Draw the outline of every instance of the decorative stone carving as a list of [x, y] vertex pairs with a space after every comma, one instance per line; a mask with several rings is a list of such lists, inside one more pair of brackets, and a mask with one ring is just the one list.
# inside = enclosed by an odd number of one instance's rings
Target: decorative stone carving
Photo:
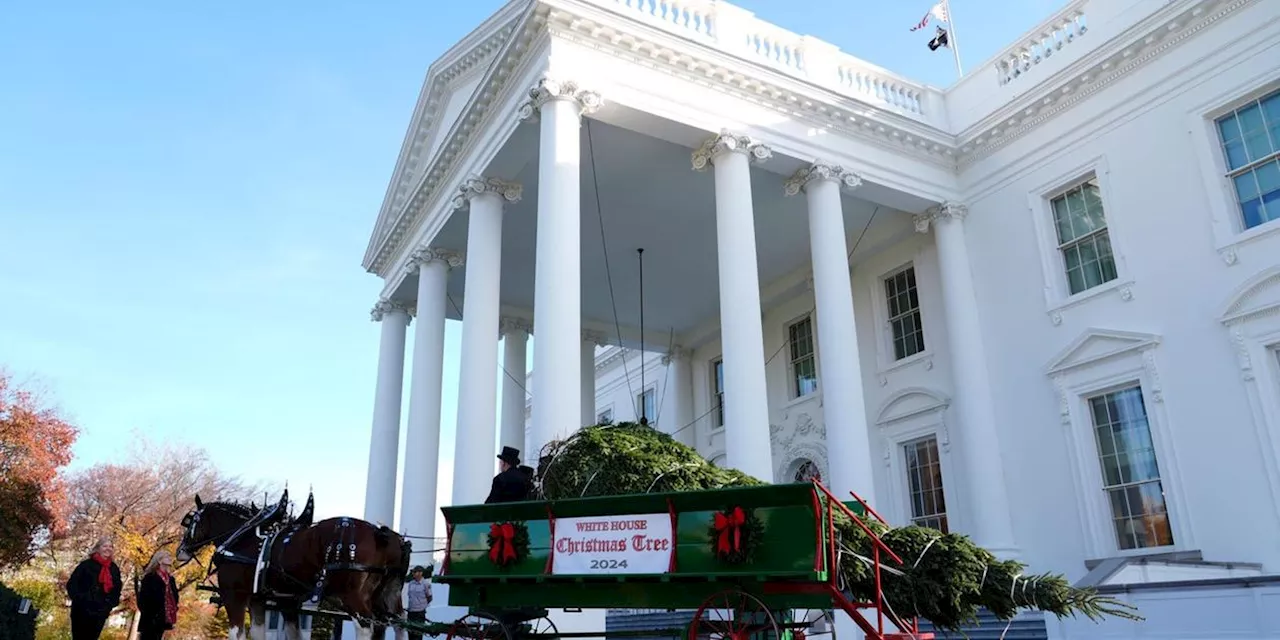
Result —
[[499, 329], [500, 337], [505, 336], [517, 331], [521, 331], [527, 334], [531, 334], [533, 329], [531, 321], [525, 318], [512, 316], [505, 316], [500, 318]]
[[913, 220], [916, 231], [920, 233], [927, 233], [930, 223], [936, 224], [940, 220], [951, 220], [962, 221], [968, 214], [968, 207], [962, 204], [950, 202], [944, 202], [939, 205], [929, 208], [925, 213], [913, 215]]
[[1064, 426], [1070, 426], [1071, 422], [1070, 407], [1070, 397], [1065, 385], [1065, 376], [1059, 375], [1053, 378], [1055, 389], [1058, 395], [1060, 416], [1061, 422]]
[[584, 329], [581, 333], [583, 342], [586, 343], [591, 343], [599, 347], [607, 346], [608, 344], [606, 335], [602, 332]]
[[1220, 252], [1220, 255], [1226, 265], [1232, 266], [1238, 263], [1238, 256], [1237, 251], [1233, 248], [1228, 248]]
[[1163, 403], [1163, 394], [1162, 387], [1155, 361], [1153, 348], [1147, 348], [1142, 352], [1144, 367], [1150, 382], [1150, 391], [1152, 399], [1158, 403]]
[[1125, 285], [1119, 289], [1120, 296], [1123, 301], [1132, 301], [1134, 297], [1131, 286]]
[[415, 273], [423, 265], [438, 261], [444, 263], [450, 268], [458, 268], [464, 264], [464, 258], [462, 253], [457, 251], [432, 247], [421, 247], [413, 252], [408, 265], [408, 272]]
[[784, 193], [788, 196], [796, 195], [806, 188], [809, 183], [820, 180], [829, 180], [834, 181], [842, 187], [849, 189], [855, 189], [862, 184], [862, 178], [851, 170], [831, 163], [819, 161], [800, 169], [784, 182]]
[[1253, 369], [1252, 360], [1249, 353], [1244, 333], [1241, 327], [1237, 326], [1231, 330], [1231, 336], [1233, 345], [1236, 351], [1237, 361], [1241, 371], [1242, 379], [1247, 382], [1254, 380], [1255, 376]]
[[372, 322], [381, 322], [386, 315], [396, 311], [401, 311], [407, 314], [412, 314], [413, 310], [412, 305], [407, 302], [385, 298], [381, 298], [372, 308], [370, 313]]
[[542, 107], [550, 102], [558, 100], [571, 101], [577, 104], [580, 114], [585, 115], [595, 112], [603, 105], [603, 100], [599, 93], [581, 88], [576, 82], [569, 80], [561, 80], [550, 77], [544, 77], [528, 93], [529, 99], [520, 105], [518, 109], [518, 115], [521, 120], [528, 120], [539, 115]]
[[692, 350], [686, 348], [679, 345], [673, 345], [669, 352], [662, 357], [661, 362], [663, 366], [669, 366], [672, 362], [677, 361], [688, 360], [692, 355]]
[[735, 152], [747, 154], [749, 159], [758, 162], [768, 160], [772, 155], [772, 149], [764, 144], [747, 136], [734, 134], [726, 130], [722, 130], [719, 134], [707, 139], [692, 154], [692, 166], [695, 171], [704, 171], [712, 164], [716, 156], [729, 152]]
[[522, 196], [522, 187], [519, 183], [510, 182], [496, 178], [474, 177], [467, 180], [460, 186], [457, 194], [453, 197], [452, 204], [453, 208], [460, 209], [467, 205], [473, 198], [485, 193], [496, 193], [508, 202], [513, 203], [519, 202]]

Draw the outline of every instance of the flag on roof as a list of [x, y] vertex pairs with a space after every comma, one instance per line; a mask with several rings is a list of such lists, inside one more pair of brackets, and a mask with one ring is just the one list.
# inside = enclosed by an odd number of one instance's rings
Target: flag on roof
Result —
[[929, 41], [928, 46], [931, 51], [935, 51], [940, 48], [945, 47], [949, 47], [949, 40], [947, 30], [941, 27], [937, 27], [937, 35]]
[[909, 31], [915, 31], [923, 28], [928, 25], [931, 18], [936, 19], [942, 22], [950, 24], [946, 0], [936, 3], [916, 26], [912, 27]]

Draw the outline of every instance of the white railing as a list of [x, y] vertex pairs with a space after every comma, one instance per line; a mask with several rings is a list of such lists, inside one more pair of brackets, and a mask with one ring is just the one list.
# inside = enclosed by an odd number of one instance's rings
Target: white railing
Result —
[[766, 64], [782, 72], [804, 78], [834, 91], [921, 121], [930, 121], [940, 115], [942, 102], [940, 90], [914, 82], [858, 59], [821, 40], [797, 34], [755, 17], [753, 13], [721, 0], [591, 0], [618, 13], [693, 40], [702, 41], [741, 58]]
[[1084, 2], [1078, 2], [1044, 24], [1028, 38], [1001, 53], [995, 61], [1000, 86], [1014, 81], [1035, 66], [1049, 59], [1088, 31], [1086, 14], [1083, 9]]

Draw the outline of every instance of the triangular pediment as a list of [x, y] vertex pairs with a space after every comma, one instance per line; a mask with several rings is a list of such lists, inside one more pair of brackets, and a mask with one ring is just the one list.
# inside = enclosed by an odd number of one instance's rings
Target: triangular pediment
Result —
[[938, 392], [923, 388], [914, 387], [901, 390], [892, 395], [882, 403], [877, 415], [876, 423], [882, 425], [900, 421], [924, 413], [945, 409], [950, 403], [950, 399]]
[[1049, 363], [1047, 371], [1051, 374], [1061, 373], [1076, 368], [1092, 364], [1122, 354], [1138, 351], [1160, 343], [1160, 336], [1153, 334], [1092, 328], [1085, 331]]
[[1232, 295], [1221, 316], [1221, 322], [1229, 324], [1242, 321], [1260, 314], [1280, 311], [1280, 266], [1275, 266], [1263, 271], [1247, 281]]

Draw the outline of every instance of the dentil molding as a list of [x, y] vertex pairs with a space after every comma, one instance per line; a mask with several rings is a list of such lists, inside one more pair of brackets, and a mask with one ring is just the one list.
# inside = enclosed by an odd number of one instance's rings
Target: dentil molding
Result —
[[522, 120], [529, 120], [539, 115], [543, 106], [554, 101], [572, 101], [578, 108], [580, 115], [588, 115], [598, 110], [603, 104], [603, 100], [599, 93], [582, 88], [573, 80], [561, 80], [551, 77], [544, 77], [528, 92], [529, 98], [518, 107], [518, 117]]
[[461, 209], [476, 197], [486, 193], [496, 193], [503, 199], [510, 203], [519, 202], [522, 196], [522, 188], [520, 184], [490, 177], [475, 177], [467, 180], [460, 186], [452, 201], [453, 209]]
[[784, 182], [784, 193], [788, 196], [796, 195], [806, 188], [811, 182], [823, 180], [835, 181], [839, 186], [851, 190], [858, 188], [863, 182], [861, 176], [851, 170], [828, 162], [819, 161], [802, 168]]
[[746, 154], [751, 161], [762, 162], [772, 157], [772, 149], [763, 143], [748, 136], [736, 134], [723, 129], [719, 134], [706, 139], [691, 155], [693, 169], [697, 171], [704, 171], [714, 162], [714, 158], [725, 153], [733, 152]]

